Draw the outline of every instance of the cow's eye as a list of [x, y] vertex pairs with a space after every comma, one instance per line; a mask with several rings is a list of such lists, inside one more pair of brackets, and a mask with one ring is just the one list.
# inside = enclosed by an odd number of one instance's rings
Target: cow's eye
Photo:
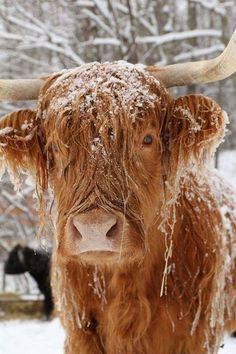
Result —
[[150, 134], [146, 135], [143, 139], [143, 145], [151, 145], [153, 141], [153, 139], [152, 135], [148, 135]]

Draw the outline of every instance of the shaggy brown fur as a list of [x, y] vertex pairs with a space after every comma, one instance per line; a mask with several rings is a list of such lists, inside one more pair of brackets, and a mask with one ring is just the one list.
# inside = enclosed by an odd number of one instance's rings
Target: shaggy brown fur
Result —
[[[6, 116], [1, 123], [0, 139], [3, 157], [16, 175], [23, 167], [35, 176], [41, 211], [50, 206], [44, 196], [49, 185], [53, 192], [55, 224], [55, 242], [52, 274], [54, 295], [58, 312], [66, 332], [65, 353], [70, 354], [157, 354], [216, 354], [225, 331], [236, 329], [236, 276], [235, 267], [236, 245], [236, 231], [235, 194], [217, 174], [207, 169], [208, 159], [224, 135], [225, 122], [220, 107], [208, 97], [194, 95], [173, 99], [159, 82], [143, 71], [121, 63], [93, 63], [50, 77], [44, 85], [36, 112], [22, 110]], [[88, 256], [80, 256], [71, 240], [68, 223], [71, 218], [82, 213], [88, 213], [95, 208], [124, 216], [124, 226], [119, 257], [108, 257], [102, 253]], [[152, 142], [148, 145], [143, 142], [146, 135], [152, 136]], [[27, 126], [25, 120], [31, 123]]]

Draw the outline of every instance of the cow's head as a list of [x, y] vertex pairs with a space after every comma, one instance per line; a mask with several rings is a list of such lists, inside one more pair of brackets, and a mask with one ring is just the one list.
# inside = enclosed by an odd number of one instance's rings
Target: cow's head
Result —
[[[51, 76], [42, 84], [37, 111], [21, 110], [8, 115], [1, 121], [0, 140], [3, 156], [15, 173], [20, 168], [26, 169], [35, 177], [37, 190], [40, 198], [49, 185], [53, 192], [55, 202], [56, 234], [57, 253], [67, 259], [77, 259], [90, 262], [140, 261], [148, 249], [156, 241], [158, 227], [163, 219], [167, 204], [172, 199], [182, 176], [194, 163], [199, 165], [203, 162], [205, 153], [218, 143], [223, 134], [224, 120], [219, 106], [209, 98], [195, 95], [173, 99], [164, 87], [189, 83], [189, 77], [193, 77], [191, 82], [213, 81], [212, 65], [208, 71], [203, 67], [204, 75], [195, 75], [202, 63], [194, 65], [192, 72], [186, 65], [182, 77], [178, 67], [160, 70], [152, 68], [141, 69], [126, 63], [118, 62], [100, 64], [94, 63]], [[222, 79], [221, 73], [214, 73], [214, 79]], [[154, 241], [149, 239], [151, 234], [156, 236]], [[228, 67], [232, 72], [232, 65], [228, 63]], [[233, 46], [231, 41], [228, 50]]]

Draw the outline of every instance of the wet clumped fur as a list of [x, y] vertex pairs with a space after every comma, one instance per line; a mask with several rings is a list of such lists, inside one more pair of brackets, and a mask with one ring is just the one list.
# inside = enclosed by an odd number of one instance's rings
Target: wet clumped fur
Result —
[[[41, 93], [36, 111], [21, 110], [4, 117], [0, 124], [0, 143], [3, 158], [16, 175], [23, 169], [35, 176], [42, 224], [46, 219], [50, 206], [55, 225], [55, 244], [52, 264], [52, 283], [57, 310], [66, 331], [65, 354], [84, 353], [130, 354], [155, 353], [158, 347], [158, 354], [216, 354], [223, 339], [224, 331], [236, 329], [235, 309], [236, 274], [235, 269], [236, 245], [236, 200], [235, 193], [216, 172], [209, 168], [209, 160], [222, 139], [227, 121], [219, 106], [210, 98], [199, 95], [191, 95], [178, 98], [172, 98], [163, 85], [142, 69], [123, 62], [101, 64], [93, 63], [52, 75], [47, 79]], [[122, 240], [118, 260], [108, 262], [101, 257], [90, 261], [77, 255], [68, 233], [68, 220], [75, 215], [88, 212], [96, 207], [109, 212], [115, 212], [123, 216]], [[151, 145], [146, 146], [143, 142], [146, 135], [154, 137]], [[53, 201], [49, 199], [49, 188]]]

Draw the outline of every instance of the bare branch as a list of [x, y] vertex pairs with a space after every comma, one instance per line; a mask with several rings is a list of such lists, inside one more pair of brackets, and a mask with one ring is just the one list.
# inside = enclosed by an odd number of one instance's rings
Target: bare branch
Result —
[[151, 36], [139, 37], [141, 36], [136, 37], [136, 42], [139, 44], [149, 44], [154, 43], [157, 45], [164, 45], [162, 44], [173, 42], [173, 41], [184, 40], [192, 38], [206, 37], [210, 37], [221, 38], [222, 34], [223, 33], [219, 30], [214, 30], [208, 29], [210, 30], [196, 30], [180, 32], [170, 33], [158, 36]]

